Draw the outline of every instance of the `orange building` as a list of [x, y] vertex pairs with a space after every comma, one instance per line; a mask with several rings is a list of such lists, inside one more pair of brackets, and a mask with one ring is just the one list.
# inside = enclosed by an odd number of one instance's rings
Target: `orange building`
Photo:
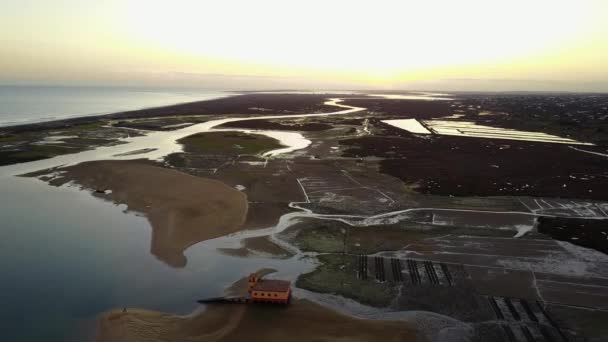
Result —
[[255, 302], [264, 302], [285, 304], [289, 303], [291, 295], [291, 282], [282, 280], [263, 279], [254, 273], [251, 273], [248, 279], [249, 287], [248, 291], [251, 299]]

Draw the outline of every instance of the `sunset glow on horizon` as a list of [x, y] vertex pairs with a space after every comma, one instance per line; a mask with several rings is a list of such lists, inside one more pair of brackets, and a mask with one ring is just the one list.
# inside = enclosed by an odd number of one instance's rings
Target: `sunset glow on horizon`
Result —
[[608, 91], [608, 2], [599, 0], [563, 1], [485, 1], [481, 0], [437, 1], [239, 1], [235, 0], [216, 2], [188, 0], [174, 1], [76, 1], [8, 0], [0, 4], [1, 31], [0, 83], [35, 83], [147, 84], [157, 82], [173, 85], [212, 86], [223, 88], [323, 87], [384, 88], [416, 87], [420, 88], [489, 87], [498, 90], [571, 90]]

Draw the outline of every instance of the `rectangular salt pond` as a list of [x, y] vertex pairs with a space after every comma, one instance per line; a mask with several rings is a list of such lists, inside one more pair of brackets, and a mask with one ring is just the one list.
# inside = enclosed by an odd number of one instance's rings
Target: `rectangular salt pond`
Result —
[[472, 137], [492, 139], [518, 140], [523, 141], [580, 145], [593, 145], [593, 144], [581, 142], [571, 139], [548, 134], [540, 132], [533, 132], [489, 126], [479, 125], [475, 122], [463, 121], [435, 120], [425, 120], [424, 124], [438, 134], [446, 135]]
[[[579, 145], [594, 145], [590, 143], [581, 142], [571, 139], [548, 134], [540, 132], [530, 132], [504, 128], [479, 125], [474, 122], [464, 121], [438, 120], [426, 120], [421, 122], [416, 119], [400, 119], [398, 120], [382, 120], [382, 122], [415, 134], [430, 134], [435, 133], [440, 135], [444, 135], [493, 139], [517, 140], [522, 141]], [[429, 131], [431, 128], [433, 132]]]
[[401, 120], [382, 120], [382, 122], [398, 128], [406, 130], [412, 133], [421, 134], [431, 134], [431, 132], [424, 127], [418, 120], [414, 119], [405, 119]]

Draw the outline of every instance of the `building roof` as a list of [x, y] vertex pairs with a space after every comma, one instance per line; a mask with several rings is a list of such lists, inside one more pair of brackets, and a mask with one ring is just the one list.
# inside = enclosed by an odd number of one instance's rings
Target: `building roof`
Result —
[[290, 288], [291, 282], [282, 280], [262, 279], [264, 280], [259, 280], [256, 284], [253, 289], [255, 291], [261, 291], [282, 292], [287, 292]]

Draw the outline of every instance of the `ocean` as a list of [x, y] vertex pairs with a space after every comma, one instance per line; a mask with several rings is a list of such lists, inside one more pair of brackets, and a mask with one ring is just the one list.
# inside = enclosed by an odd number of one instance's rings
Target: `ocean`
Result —
[[44, 86], [12, 86], [0, 85], [0, 127], [37, 122], [49, 121], [74, 117], [114, 113], [122, 111], [153, 107], [218, 98], [228, 96], [228, 93], [217, 90], [203, 90], [166, 88], [102, 87]]

